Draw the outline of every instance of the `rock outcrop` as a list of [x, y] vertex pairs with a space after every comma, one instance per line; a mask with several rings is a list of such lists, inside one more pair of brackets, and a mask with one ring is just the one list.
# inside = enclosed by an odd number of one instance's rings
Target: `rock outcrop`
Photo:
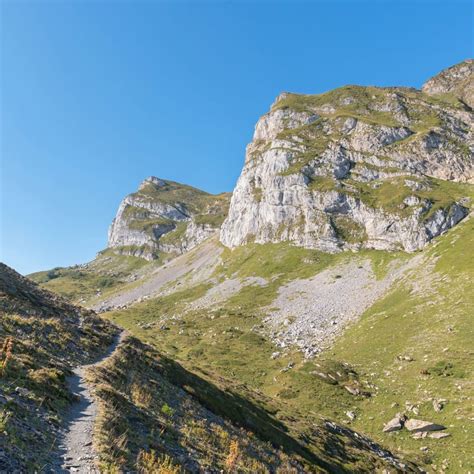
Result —
[[[268, 113], [257, 122], [253, 139], [247, 148], [245, 164], [232, 197], [229, 212], [220, 232], [221, 242], [230, 248], [250, 242], [262, 243], [288, 241], [296, 245], [333, 252], [344, 249], [374, 248], [378, 249], [414, 251], [422, 248], [434, 237], [447, 230], [466, 216], [468, 212], [464, 183], [473, 182], [474, 174], [472, 127], [474, 116], [466, 101], [431, 95], [443, 90], [446, 80], [433, 78], [424, 87], [424, 92], [415, 89], [348, 86], [319, 95], [280, 94]], [[454, 69], [460, 73], [444, 72], [439, 77], [460, 77], [472, 85], [472, 74], [465, 73], [473, 64], [468, 62]]]
[[137, 192], [126, 196], [120, 205], [117, 214], [110, 227], [109, 234], [108, 247], [121, 254], [141, 257], [150, 260], [157, 258], [161, 252], [177, 255], [189, 250], [218, 231], [227, 213], [229, 194], [212, 195], [192, 187], [154, 177], [149, 177], [142, 182]]

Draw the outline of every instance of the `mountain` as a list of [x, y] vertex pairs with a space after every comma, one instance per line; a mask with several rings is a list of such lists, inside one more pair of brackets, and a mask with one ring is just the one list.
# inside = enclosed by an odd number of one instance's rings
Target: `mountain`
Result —
[[229, 194], [212, 195], [192, 187], [154, 177], [149, 177], [140, 184], [138, 191], [125, 197], [120, 206], [110, 228], [109, 233], [108, 247], [123, 255], [137, 256], [150, 260], [157, 258], [161, 253], [175, 255], [180, 254], [192, 248], [218, 231], [227, 213]]
[[252, 142], [247, 149], [245, 164], [232, 197], [228, 216], [221, 229], [220, 239], [225, 246], [234, 247], [250, 242], [260, 243], [289, 241], [296, 245], [333, 252], [338, 250], [368, 248], [413, 251], [423, 248], [430, 240], [454, 225], [467, 215], [466, 188], [457, 183], [474, 182], [474, 173], [472, 128], [474, 115], [469, 107], [453, 96], [451, 100], [434, 92], [464, 93], [467, 81], [472, 85], [472, 62], [466, 62], [442, 73], [422, 87], [424, 92], [413, 89], [347, 86], [319, 95], [282, 94], [257, 124]]
[[[282, 94], [258, 123], [227, 212], [228, 196], [213, 196], [179, 184], [152, 178], [142, 183], [148, 197], [139, 197], [135, 207], [125, 197], [111, 231], [125, 240], [99, 253], [94, 262], [32, 274], [36, 282], [96, 311], [131, 334], [105, 363], [93, 368], [89, 380], [103, 409], [96, 422], [96, 448], [106, 469], [132, 469], [145, 456], [195, 472], [215, 467], [233, 472], [385, 472], [472, 472], [472, 413], [473, 265], [474, 237], [471, 211], [473, 198], [472, 115], [468, 95], [472, 82], [472, 61], [465, 61], [430, 79], [422, 89], [347, 86], [321, 95]], [[188, 229], [202, 216], [219, 215], [204, 240], [188, 245]], [[242, 437], [240, 464], [232, 471], [226, 463], [236, 445], [229, 442]], [[221, 436], [212, 420], [229, 433]], [[153, 216], [140, 210], [154, 208]], [[172, 249], [166, 240], [174, 236]]]

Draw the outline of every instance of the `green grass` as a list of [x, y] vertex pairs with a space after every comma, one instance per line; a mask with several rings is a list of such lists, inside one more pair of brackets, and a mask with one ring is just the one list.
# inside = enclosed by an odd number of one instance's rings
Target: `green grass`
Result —
[[274, 106], [273, 110], [288, 108], [301, 112], [311, 112], [316, 108], [320, 114], [320, 108], [326, 105], [334, 106], [335, 112], [323, 113], [334, 118], [339, 117], [352, 117], [360, 119], [369, 123], [380, 125], [395, 126], [400, 125], [390, 113], [373, 110], [371, 107], [374, 103], [384, 101], [387, 93], [381, 88], [356, 86], [345, 86], [322, 94], [314, 95], [304, 95], [290, 94], [284, 99], [280, 101]]
[[412, 214], [413, 210], [409, 207], [403, 207], [403, 200], [410, 196], [415, 196], [422, 200], [428, 200], [431, 204], [430, 209], [423, 215], [423, 219], [428, 220], [438, 209], [447, 209], [453, 204], [466, 197], [472, 199], [474, 187], [468, 184], [464, 184], [441, 180], [434, 178], [427, 177], [423, 179], [422, 183], [427, 189], [417, 191], [413, 191], [404, 184], [405, 180], [417, 180], [411, 176], [407, 175], [382, 180], [378, 180], [369, 184], [351, 180], [346, 180], [346, 186], [342, 188], [341, 192], [347, 192], [354, 197], [358, 198], [367, 205], [373, 208], [380, 208], [389, 213], [405, 217]]
[[[270, 358], [276, 347], [257, 330], [268, 306], [272, 303], [281, 285], [296, 278], [308, 278], [328, 267], [355, 259], [370, 259], [376, 278], [382, 279], [393, 265], [414, 257], [407, 254], [365, 250], [357, 254], [344, 252], [335, 256], [295, 247], [286, 244], [249, 245], [222, 252], [222, 265], [216, 269], [215, 278], [257, 276], [267, 279], [267, 286], [246, 286], [218, 307], [185, 312], [186, 304], [205, 294], [208, 286], [199, 286], [110, 314], [111, 318], [142, 339], [163, 350], [193, 372], [207, 374], [210, 380], [234, 380], [279, 402], [277, 418], [283, 420], [292, 419], [293, 429], [300, 433], [306, 432], [307, 423], [318, 423], [321, 416], [346, 424], [424, 466], [439, 465], [446, 458], [456, 469], [460, 461], [465, 467], [468, 462], [467, 429], [469, 380], [472, 376], [469, 345], [472, 335], [468, 317], [472, 312], [470, 281], [473, 276], [472, 263], [464, 257], [473, 251], [473, 224], [467, 221], [440, 238], [421, 255], [424, 259], [414, 271], [410, 281], [431, 281], [432, 291], [426, 295], [413, 293], [403, 282], [368, 310], [333, 346], [313, 361], [305, 361], [299, 352], [293, 349], [274, 359]], [[444, 440], [413, 440], [405, 432], [393, 435], [382, 434], [382, 426], [398, 411], [403, 411], [405, 400], [420, 404], [420, 417], [447, 424], [452, 437]], [[431, 396], [446, 398], [450, 401], [441, 413], [435, 413], [426, 398]], [[357, 387], [362, 395], [354, 396], [345, 389], [345, 385]], [[356, 421], [349, 422], [345, 411], [356, 411]], [[429, 453], [422, 453], [418, 448], [429, 443]], [[396, 359], [405, 355], [412, 357], [412, 362]], [[151, 322], [157, 323], [146, 330], [141, 326]], [[295, 365], [291, 370], [283, 371], [291, 361]], [[321, 377], [320, 373], [331, 374], [335, 378]], [[451, 333], [447, 326], [455, 327]]]
[[[428, 446], [428, 452], [419, 458], [427, 464], [441, 466], [443, 460], [447, 458], [451, 473], [472, 471], [470, 443], [474, 435], [472, 424], [468, 420], [473, 416], [472, 405], [474, 370], [472, 344], [474, 336], [472, 317], [474, 313], [472, 282], [474, 267], [472, 260], [465, 257], [474, 253], [474, 227], [472, 221], [467, 221], [451, 231], [426, 252], [426, 259], [412, 275], [410, 283], [401, 283], [388, 295], [377, 303], [339, 339], [330, 352], [332, 358], [349, 363], [367, 380], [377, 386], [376, 396], [352, 403], [358, 414], [354, 424], [355, 428], [392, 447], [415, 455], [421, 446]], [[384, 424], [398, 412], [403, 412], [407, 401], [419, 406], [419, 416], [409, 412], [412, 417], [434, 421], [447, 426], [451, 437], [443, 440], [413, 440], [406, 431], [385, 435], [380, 431]], [[449, 401], [439, 414], [433, 410], [430, 398], [443, 398]], [[425, 272], [426, 281], [424, 290], [414, 291], [410, 285], [422, 280]], [[414, 361], [399, 360], [398, 356], [409, 355]]]
[[[81, 266], [68, 267], [33, 273], [29, 277], [43, 287], [61, 295], [73, 302], [78, 302], [91, 299], [100, 291], [102, 295], [112, 293], [122, 286], [128, 284], [128, 279], [132, 274], [140, 272], [152, 265], [160, 265], [160, 260], [152, 264], [141, 258], [116, 254], [112, 248], [100, 253], [97, 258], [85, 267]], [[140, 249], [136, 248], [124, 248], [125, 251], [135, 251]]]
[[171, 232], [167, 233], [160, 237], [160, 243], [171, 245], [178, 245], [182, 240], [186, 232], [188, 224], [187, 222], [178, 222], [175, 229]]
[[338, 216], [334, 216], [331, 221], [334, 228], [337, 234], [341, 239], [350, 244], [363, 244], [367, 239], [367, 235], [364, 227], [354, 221], [350, 218], [342, 215]]

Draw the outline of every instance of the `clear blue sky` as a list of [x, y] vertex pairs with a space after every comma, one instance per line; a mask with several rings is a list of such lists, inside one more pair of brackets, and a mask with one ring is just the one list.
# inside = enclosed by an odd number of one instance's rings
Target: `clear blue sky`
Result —
[[241, 170], [245, 148], [252, 135], [254, 124], [281, 91], [317, 93], [346, 84], [403, 85], [418, 87], [438, 71], [472, 55], [472, 8], [470, 2], [386, 1], [275, 2], [265, 1], [244, 2], [88, 1], [31, 1], [1, 0], [1, 259], [23, 273], [88, 261], [106, 245], [107, 229], [123, 196], [135, 190], [142, 179], [151, 175], [186, 183], [212, 192], [231, 191]]

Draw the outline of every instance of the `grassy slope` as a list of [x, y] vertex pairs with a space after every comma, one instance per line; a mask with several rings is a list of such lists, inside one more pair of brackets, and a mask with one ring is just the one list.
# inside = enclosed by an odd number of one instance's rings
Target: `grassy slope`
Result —
[[[249, 396], [248, 390], [259, 394], [266, 409], [275, 413], [276, 419], [290, 426], [294, 436], [312, 440], [309, 447], [318, 456], [324, 451], [326, 432], [315, 438], [311, 428], [314, 424], [321, 425], [321, 415], [332, 417], [339, 413], [336, 407], [349, 406], [352, 401], [351, 395], [345, 390], [327, 384], [311, 373], [316, 367], [312, 364], [305, 364], [297, 351], [291, 350], [280, 358], [272, 359], [271, 355], [275, 350], [274, 344], [254, 330], [260, 326], [263, 313], [262, 308], [272, 302], [280, 285], [292, 279], [309, 277], [330, 266], [355, 256], [351, 254], [331, 255], [281, 244], [271, 244], [263, 246], [252, 245], [224, 252], [222, 264], [215, 274], [217, 278], [236, 276], [259, 276], [272, 280], [266, 287], [252, 286], [244, 288], [218, 308], [184, 312], [186, 304], [205, 294], [210, 285], [204, 284], [143, 303], [123, 311], [113, 312], [108, 316], [143, 340], [150, 343], [182, 363], [189, 370], [205, 378], [225, 391], [232, 382], [238, 385], [233, 389], [245, 397]], [[372, 259], [377, 274], [382, 275], [390, 262], [400, 255], [368, 251], [361, 255]], [[370, 466], [365, 453], [357, 459], [346, 455], [340, 465], [352, 469]], [[314, 401], [323, 401], [329, 397], [333, 400], [334, 406], [323, 408]], [[296, 366], [290, 371], [284, 370], [291, 361]], [[267, 395], [271, 397], [277, 405], [276, 409], [268, 400]]]
[[[103, 470], [143, 468], [145, 454], [155, 461], [154, 470], [142, 472], [161, 472], [158, 468], [165, 464], [179, 465], [194, 472], [202, 468], [209, 472], [221, 472], [228, 469], [240, 472], [303, 472], [303, 466], [298, 459], [306, 464], [297, 451], [303, 448], [286, 435], [283, 430], [267, 413], [247, 399], [242, 399], [234, 394], [222, 392], [213, 385], [188, 372], [176, 363], [134, 338], [127, 338], [112, 358], [89, 373], [89, 379], [95, 387], [100, 406], [99, 420], [96, 429], [96, 440]], [[219, 416], [223, 414], [232, 419], [240, 418], [240, 426], [248, 426], [251, 419], [260, 434], [279, 436], [290, 452], [290, 457], [256, 437], [252, 432], [235, 426]], [[211, 405], [217, 415], [204, 407]]]
[[0, 472], [33, 472], [40, 469], [47, 469], [50, 451], [54, 449], [64, 411], [73, 400], [66, 384], [66, 376], [70, 374], [70, 367], [89, 361], [106, 349], [112, 341], [112, 336], [115, 330], [112, 326], [89, 311], [72, 306], [57, 296], [43, 290], [1, 264], [0, 269], [0, 348], [4, 347], [6, 341], [11, 340], [11, 358], [2, 350], [0, 357]]
[[[353, 425], [393, 448], [415, 453], [424, 445], [429, 448], [422, 456], [424, 461], [440, 468], [445, 458], [452, 472], [466, 472], [473, 469], [471, 443], [474, 438], [472, 405], [474, 369], [472, 343], [474, 336], [472, 317], [474, 313], [474, 294], [472, 286], [474, 263], [470, 257], [474, 254], [474, 223], [469, 219], [451, 231], [426, 252], [425, 263], [412, 275], [412, 279], [402, 284], [371, 308], [362, 319], [345, 333], [328, 354], [332, 359], [347, 361], [366, 378], [378, 387], [377, 396], [357, 401], [353, 404], [359, 415]], [[414, 440], [405, 431], [389, 435], [380, 433], [382, 425], [398, 412], [406, 411], [405, 405], [407, 401], [419, 407], [419, 416], [408, 411], [406, 415], [445, 424], [452, 436], [442, 440]], [[449, 400], [441, 413], [434, 412], [432, 398]], [[399, 360], [397, 356], [410, 356], [414, 361]]]
[[160, 260], [151, 263], [141, 258], [129, 256], [117, 255], [110, 250], [106, 250], [98, 254], [96, 259], [87, 264], [64, 268], [57, 268], [47, 271], [37, 272], [27, 276], [44, 288], [64, 296], [73, 303], [85, 304], [98, 295], [105, 296], [120, 289], [123, 285], [129, 285], [130, 281], [145, 274], [161, 264]]
[[[271, 354], [276, 350], [271, 342], [254, 331], [260, 324], [264, 307], [272, 302], [280, 285], [291, 279], [308, 277], [334, 264], [353, 258], [371, 258], [376, 275], [382, 277], [391, 261], [410, 258], [405, 254], [368, 251], [352, 254], [330, 255], [280, 244], [260, 246], [252, 245], [224, 252], [222, 265], [215, 276], [260, 276], [271, 280], [266, 287], [252, 286], [244, 288], [217, 308], [184, 312], [186, 304], [205, 294], [210, 285], [202, 285], [147, 302], [110, 315], [113, 320], [128, 328], [140, 338], [164, 350], [194, 372], [204, 371], [211, 380], [221, 377], [238, 381], [276, 400], [281, 404], [277, 416], [284, 420], [290, 416], [296, 432], [305, 432], [308, 422], [320, 422], [320, 415], [351, 424], [359, 431], [369, 434], [383, 444], [422, 464], [440, 466], [445, 458], [451, 466], [468, 463], [467, 426], [468, 383], [471, 369], [468, 364], [470, 332], [469, 317], [473, 310], [467, 306], [470, 292], [469, 281], [474, 272], [466, 255], [472, 254], [472, 221], [466, 221], [442, 237], [424, 252], [423, 262], [408, 279], [432, 289], [427, 292], [412, 292], [408, 283], [401, 284], [364, 314], [359, 323], [351, 327], [332, 348], [313, 361], [304, 361], [297, 351], [290, 350], [280, 358], [272, 359]], [[444, 440], [412, 440], [405, 432], [393, 435], [381, 434], [382, 425], [403, 408], [406, 401], [420, 405], [420, 417], [446, 424], [452, 436]], [[426, 399], [436, 396], [450, 400], [441, 413], [435, 413]], [[343, 385], [356, 386], [363, 392], [371, 393], [372, 397], [352, 396]], [[346, 415], [346, 411], [355, 411], [358, 417], [351, 423]], [[410, 355], [415, 361], [398, 361], [397, 356]], [[337, 382], [318, 376], [317, 372], [332, 375]], [[284, 371], [290, 362], [296, 364], [292, 370]], [[427, 444], [429, 452], [420, 452], [419, 448]]]

